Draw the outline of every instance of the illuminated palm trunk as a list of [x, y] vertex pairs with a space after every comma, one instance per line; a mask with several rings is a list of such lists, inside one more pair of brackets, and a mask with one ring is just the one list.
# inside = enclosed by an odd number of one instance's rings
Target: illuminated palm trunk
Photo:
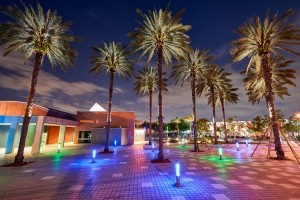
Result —
[[153, 92], [150, 88], [149, 93], [149, 145], [153, 144], [152, 143], [152, 94]]
[[226, 118], [225, 111], [224, 102], [223, 98], [221, 98], [221, 102], [222, 112], [223, 117], [224, 129], [225, 139], [225, 143], [228, 143], [227, 132]]
[[162, 69], [162, 45], [158, 45], [157, 48], [157, 58], [158, 76], [159, 76], [158, 83], [158, 121], [159, 139], [159, 149], [158, 158], [159, 160], [163, 160], [164, 159], [163, 146], [163, 119], [162, 96], [163, 88]]
[[275, 112], [274, 99], [273, 95], [272, 90], [271, 80], [272, 76], [270, 68], [269, 60], [270, 58], [270, 54], [266, 53], [265, 53], [261, 55], [261, 61], [263, 72], [265, 82], [266, 86], [266, 100], [270, 118], [275, 142], [275, 148], [278, 160], [279, 159], [284, 159], [285, 157], [284, 151], [283, 150], [281, 144], [278, 126], [277, 120]]
[[41, 53], [36, 53], [34, 67], [32, 75], [30, 91], [28, 96], [25, 114], [23, 120], [19, 144], [17, 155], [15, 157], [14, 164], [23, 163], [24, 157], [24, 151], [26, 139], [28, 128], [30, 121], [32, 113], [34, 99], [37, 83], [37, 81], [38, 75], [40, 71], [43, 58], [43, 54]]
[[215, 96], [214, 87], [211, 87], [212, 98], [212, 102], [213, 116], [213, 124], [214, 140], [214, 144], [218, 144], [217, 140], [217, 136], [216, 129], [217, 131], [216, 123], [216, 119], [215, 104]]
[[111, 118], [111, 112], [112, 102], [113, 86], [114, 77], [115, 73], [114, 70], [111, 70], [110, 72], [110, 76], [109, 91], [108, 108], [107, 116], [106, 127], [106, 140], [104, 152], [109, 152], [109, 138], [110, 134]]
[[196, 73], [192, 72], [191, 77], [191, 82], [192, 96], [193, 112], [193, 116], [194, 116], [192, 128], [194, 137], [194, 151], [197, 152], [199, 151], [198, 145], [197, 134], [196, 117], [196, 105], [195, 88], [195, 74]]

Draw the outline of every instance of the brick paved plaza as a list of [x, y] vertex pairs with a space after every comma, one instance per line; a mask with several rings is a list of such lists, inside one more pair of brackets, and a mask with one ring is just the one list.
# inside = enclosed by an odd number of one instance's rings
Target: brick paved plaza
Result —
[[[177, 148], [179, 144], [165, 145], [165, 157], [171, 160], [172, 163], [154, 164], [149, 161], [157, 156], [157, 150], [144, 150], [142, 144], [125, 147], [110, 148], [115, 152], [111, 154], [97, 154], [96, 163], [92, 163], [92, 149], [103, 150], [102, 146], [84, 145], [70, 146], [62, 149], [60, 153], [56, 153], [55, 149], [51, 152], [41, 154], [33, 158], [27, 156], [25, 160], [36, 161], [23, 167], [0, 167], [0, 199], [124, 199], [168, 199], [172, 200], [193, 199], [214, 199], [218, 200], [235, 199], [285, 199], [289, 200], [300, 199], [300, 167], [290, 152], [286, 152], [291, 161], [266, 160], [267, 148], [265, 144], [260, 145], [253, 158], [249, 157], [256, 145], [252, 144], [247, 148], [244, 144], [240, 145], [240, 151], [237, 151], [235, 145], [228, 145], [223, 148], [223, 160], [219, 160], [217, 148], [211, 148], [212, 153], [210, 155], [205, 147], [200, 148], [206, 152], [196, 153], [188, 151], [183, 152]], [[181, 179], [182, 187], [175, 187], [176, 178], [175, 173], [175, 165], [178, 161], [181, 165]], [[11, 162], [12, 157], [5, 157], [1, 156], [0, 161], [1, 165]], [[295, 148], [299, 155], [299, 148]], [[276, 153], [272, 151], [271, 156]], [[283, 147], [288, 151], [287, 146]]]

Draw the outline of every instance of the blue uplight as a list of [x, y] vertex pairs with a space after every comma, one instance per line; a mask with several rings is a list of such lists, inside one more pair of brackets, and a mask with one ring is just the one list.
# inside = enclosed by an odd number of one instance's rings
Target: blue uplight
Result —
[[176, 172], [176, 177], [180, 177], [180, 164], [178, 163], [175, 164]]
[[96, 150], [93, 150], [93, 160], [96, 156]]

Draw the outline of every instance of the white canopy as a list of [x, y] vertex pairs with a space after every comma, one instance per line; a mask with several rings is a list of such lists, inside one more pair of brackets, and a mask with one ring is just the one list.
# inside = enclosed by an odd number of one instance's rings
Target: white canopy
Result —
[[107, 111], [105, 109], [96, 102], [89, 111]]

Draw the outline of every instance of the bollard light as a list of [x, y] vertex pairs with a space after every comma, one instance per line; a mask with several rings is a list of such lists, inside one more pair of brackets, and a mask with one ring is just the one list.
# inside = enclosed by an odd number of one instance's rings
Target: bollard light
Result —
[[96, 155], [96, 150], [94, 148], [92, 155], [92, 162], [90, 163], [96, 163], [95, 159]]
[[175, 164], [176, 178], [176, 187], [181, 187], [180, 176], [180, 164], [178, 163]]
[[57, 152], [58, 153], [60, 153], [61, 145], [62, 144], [58, 143]]
[[237, 151], [239, 151], [239, 144], [240, 143], [236, 142]]
[[154, 142], [152, 142], [151, 146], [152, 144], [152, 151], [154, 151]]
[[220, 148], [222, 147], [218, 148], [219, 156], [219, 160], [220, 160], [224, 159], [222, 158], [223, 154], [222, 152], [222, 148]]
[[114, 144], [116, 147], [117, 143], [117, 140], [114, 140]]

